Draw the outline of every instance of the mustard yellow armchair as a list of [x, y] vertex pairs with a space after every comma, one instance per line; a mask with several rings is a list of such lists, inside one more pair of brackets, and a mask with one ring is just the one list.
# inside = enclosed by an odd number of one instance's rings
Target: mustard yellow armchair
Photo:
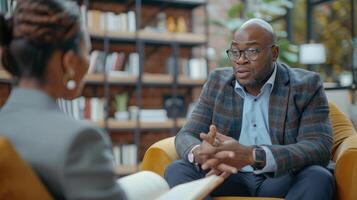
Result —
[[[357, 190], [353, 188], [357, 185], [357, 134], [351, 122], [333, 103], [329, 103], [330, 112], [329, 116], [332, 124], [334, 139], [333, 149], [331, 157], [336, 163], [335, 175], [337, 184], [337, 188], [336, 199], [343, 200], [353, 200], [357, 199]], [[152, 145], [146, 152], [142, 163], [141, 164], [141, 170], [147, 170], [155, 172], [163, 176], [166, 166], [173, 161], [179, 158], [176, 152], [174, 144], [174, 137], [170, 137], [162, 140]], [[218, 197], [214, 200], [227, 200], [254, 199], [258, 200], [269, 199], [271, 200], [275, 198], [262, 198], [230, 197]]]
[[29, 165], [21, 158], [8, 140], [4, 137], [0, 137], [0, 200], [22, 200], [26, 199], [51, 200], [53, 199], [41, 181]]

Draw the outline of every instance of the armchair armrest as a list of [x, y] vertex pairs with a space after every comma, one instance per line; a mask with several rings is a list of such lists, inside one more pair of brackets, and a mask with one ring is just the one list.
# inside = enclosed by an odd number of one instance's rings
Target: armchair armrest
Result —
[[178, 159], [179, 157], [176, 152], [175, 146], [174, 143], [175, 137], [170, 137], [159, 141], [155, 143], [151, 146], [149, 148], [146, 152], [140, 167], [140, 170], [146, 170], [154, 172], [162, 176], [163, 178], [166, 167], [166, 166], [172, 162], [173, 161]]
[[335, 174], [337, 186], [337, 199], [341, 199], [348, 200], [356, 199], [357, 195], [357, 190], [354, 188], [357, 184], [357, 134], [354, 134], [345, 139], [341, 144], [336, 151], [336, 163]]

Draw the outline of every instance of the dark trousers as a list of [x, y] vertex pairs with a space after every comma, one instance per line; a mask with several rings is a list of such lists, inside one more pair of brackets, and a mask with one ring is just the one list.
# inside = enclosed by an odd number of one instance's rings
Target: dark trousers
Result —
[[[263, 174], [257, 175], [250, 172], [238, 172], [240, 173], [230, 175], [224, 182], [211, 193], [210, 196], [236, 196], [250, 197], [254, 196], [263, 197], [273, 197], [284, 198], [287, 200], [302, 200], [327, 200], [332, 199], [335, 189], [335, 178], [328, 170], [320, 166], [315, 165], [311, 166], [308, 166], [296, 172], [289, 173], [285, 175], [275, 178], [268, 177]], [[165, 172], [165, 178], [171, 188], [179, 184], [180, 184], [203, 178], [207, 172], [200, 170], [192, 164], [184, 160], [177, 160], [168, 166]], [[211, 199], [210, 197], [204, 199]]]

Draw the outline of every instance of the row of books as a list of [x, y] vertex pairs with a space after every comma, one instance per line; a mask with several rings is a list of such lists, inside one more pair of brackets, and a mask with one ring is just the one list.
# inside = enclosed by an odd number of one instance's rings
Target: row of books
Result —
[[105, 116], [105, 100], [102, 98], [94, 97], [90, 98], [80, 97], [78, 98], [70, 101], [61, 99], [58, 100], [58, 104], [60, 108], [62, 111], [76, 119], [81, 120], [85, 119], [86, 120], [96, 121], [100, 121], [104, 120]]
[[[136, 51], [127, 55], [123, 52], [114, 52], [110, 53], [106, 56], [105, 51], [95, 50], [91, 52], [90, 59], [90, 65], [88, 73], [107, 73], [112, 76], [127, 76], [129, 75], [134, 76], [138, 76], [140, 72], [139, 65], [139, 55]], [[178, 74], [183, 75], [192, 79], [206, 79], [208, 72], [206, 59], [202, 58], [189, 58], [191, 59], [183, 58], [178, 58]], [[167, 73], [174, 76], [175, 61], [173, 57], [169, 57], [166, 62]]]
[[131, 53], [127, 55], [123, 52], [116, 52], [110, 53], [106, 56], [105, 52], [103, 51], [95, 50], [91, 52], [90, 59], [90, 66], [88, 70], [88, 73], [92, 74], [93, 73], [107, 73], [114, 76], [116, 75], [120, 76], [121, 75], [125, 75], [138, 76], [139, 74], [139, 54], [135, 52]]
[[[105, 119], [105, 102], [104, 98], [92, 97], [90, 98], [80, 97], [70, 101], [62, 99], [58, 100], [58, 104], [61, 110], [67, 114], [78, 120], [82, 120], [101, 121]], [[135, 120], [139, 114], [139, 120], [144, 121], [166, 121], [168, 118], [167, 111], [164, 109], [141, 109], [137, 106], [129, 106], [128, 110], [123, 110], [127, 108], [118, 110], [115, 114], [115, 118], [118, 120]]]
[[166, 110], [164, 109], [140, 109], [136, 106], [130, 106], [128, 111], [117, 111], [115, 114], [115, 119], [120, 120], [136, 120], [138, 116], [140, 121], [160, 122], [164, 122], [168, 120], [168, 115]]
[[136, 30], [136, 19], [135, 12], [133, 11], [129, 11], [125, 13], [115, 14], [117, 13], [109, 12], [105, 12], [97, 10], [89, 10], [85, 13], [87, 13], [87, 25], [90, 31], [91, 30], [101, 31], [116, 32], [135, 32]]
[[113, 145], [113, 160], [115, 165], [136, 165], [137, 163], [137, 146], [134, 144], [124, 144], [120, 145]]
[[[206, 79], [207, 77], [208, 72], [206, 59], [202, 58], [189, 58], [191, 59], [183, 58], [179, 58], [177, 59], [178, 65], [178, 74], [179, 74], [183, 75], [192, 79]], [[175, 63], [174, 57], [169, 57], [166, 62], [166, 67], [169, 74], [174, 75]]]

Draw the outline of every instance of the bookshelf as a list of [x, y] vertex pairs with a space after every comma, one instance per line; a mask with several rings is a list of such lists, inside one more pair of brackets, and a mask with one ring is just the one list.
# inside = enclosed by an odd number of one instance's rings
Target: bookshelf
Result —
[[[135, 0], [131, 1], [117, 0], [94, 0], [83, 2], [87, 7], [88, 21], [88, 28], [94, 49], [102, 51], [108, 56], [114, 52], [125, 54], [128, 58], [132, 52], [137, 52], [138, 58], [134, 65], [134, 73], [122, 74], [112, 74], [110, 70], [103, 73], [89, 74], [86, 78], [86, 83], [103, 86], [106, 100], [113, 99], [114, 91], [130, 91], [128, 106], [136, 105], [140, 109], [163, 109], [164, 100], [162, 96], [168, 93], [175, 99], [179, 97], [184, 97], [185, 110], [188, 110], [188, 104], [194, 100], [194, 91], [201, 88], [205, 82], [208, 74], [208, 61], [205, 55], [201, 55], [202, 60], [196, 59], [194, 49], [199, 48], [207, 49], [208, 39], [208, 25], [204, 23], [204, 28], [196, 31], [194, 21], [195, 16], [193, 13], [195, 9], [203, 9], [204, 22], [208, 21], [207, 9], [205, 0]], [[143, 120], [138, 117], [131, 119], [119, 120], [112, 116], [114, 111], [110, 112], [110, 100], [107, 105], [108, 113], [104, 120], [95, 123], [107, 130], [111, 137], [114, 145], [122, 145], [127, 142], [135, 144], [138, 148], [137, 157], [139, 162], [147, 148], [155, 141], [175, 134], [186, 122], [185, 116], [179, 116], [175, 111], [171, 117], [157, 121]], [[168, 20], [171, 15], [177, 20], [181, 17], [187, 21], [187, 31], [166, 31], [160, 32], [152, 31], [153, 22], [160, 14], [165, 12], [167, 29], [169, 29]], [[135, 30], [111, 26], [110, 18], [116, 14], [119, 22], [123, 13], [128, 16], [135, 11]], [[186, 62], [192, 64], [203, 63], [205, 70], [182, 69]], [[94, 25], [92, 21], [103, 21], [103, 15], [109, 17], [104, 20], [107, 25]], [[168, 71], [167, 66], [170, 61], [173, 67]], [[131, 26], [124, 23], [125, 28]], [[171, 56], [173, 60], [168, 61]]]

